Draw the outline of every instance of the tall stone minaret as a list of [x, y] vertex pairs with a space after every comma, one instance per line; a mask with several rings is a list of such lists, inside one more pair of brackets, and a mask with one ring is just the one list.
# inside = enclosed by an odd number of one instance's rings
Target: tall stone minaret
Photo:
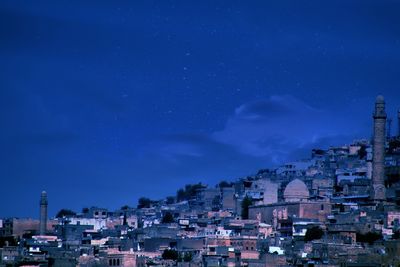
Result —
[[40, 235], [44, 235], [46, 234], [47, 226], [47, 210], [48, 204], [47, 195], [46, 191], [42, 191], [40, 201], [40, 214], [39, 229], [39, 233]]
[[375, 104], [375, 108], [373, 116], [374, 122], [373, 148], [373, 159], [372, 182], [372, 196], [373, 200], [378, 201], [382, 201], [386, 198], [385, 194], [384, 177], [384, 168], [385, 146], [385, 130], [386, 120], [387, 116], [385, 110], [385, 101], [383, 96], [377, 96]]

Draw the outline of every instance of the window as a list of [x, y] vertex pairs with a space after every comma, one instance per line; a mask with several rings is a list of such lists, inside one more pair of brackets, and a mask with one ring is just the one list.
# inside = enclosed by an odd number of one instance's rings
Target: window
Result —
[[112, 266], [112, 259], [109, 259], [109, 266]]

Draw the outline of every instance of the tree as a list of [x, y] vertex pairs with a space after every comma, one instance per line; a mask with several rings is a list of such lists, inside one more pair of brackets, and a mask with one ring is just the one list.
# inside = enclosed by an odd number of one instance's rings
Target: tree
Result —
[[166, 199], [166, 204], [170, 205], [175, 203], [175, 197], [173, 196], [168, 196]]
[[175, 250], [169, 249], [165, 249], [167, 250], [164, 250], [162, 254], [162, 258], [165, 260], [172, 260], [176, 261], [178, 259], [178, 255], [179, 256], [177, 251]]
[[76, 214], [74, 211], [67, 209], [62, 209], [57, 213], [56, 218], [68, 217], [72, 217], [77, 215]]
[[125, 211], [130, 209], [131, 208], [127, 205], [125, 205], [120, 208], [120, 209]]
[[193, 256], [191, 252], [185, 252], [183, 256], [183, 261], [186, 262], [191, 262], [193, 258]]
[[359, 242], [363, 243], [367, 243], [371, 245], [376, 241], [382, 239], [382, 234], [374, 232], [367, 232], [366, 234], [358, 233], [356, 233], [356, 241]]
[[242, 219], [248, 219], [249, 217], [249, 208], [252, 204], [252, 199], [250, 197], [246, 196], [245, 196], [243, 200], [241, 205], [242, 209], [242, 214], [241, 212]]
[[7, 245], [8, 246], [16, 246], [18, 245], [18, 241], [15, 237], [11, 236], [0, 236], [0, 248], [1, 248]]
[[313, 153], [316, 155], [324, 155], [325, 151], [321, 149], [313, 149]]
[[221, 181], [218, 185], [219, 188], [223, 188], [230, 187], [234, 184], [232, 183], [230, 183], [224, 180], [225, 181]]
[[206, 188], [206, 186], [199, 183], [197, 184], [189, 184], [185, 185], [185, 188], [182, 188], [178, 190], [176, 195], [178, 203], [180, 201], [189, 200], [195, 197], [199, 189]]
[[318, 239], [321, 239], [324, 233], [322, 229], [318, 226], [314, 226], [308, 229], [307, 230], [305, 236], [305, 241], [310, 241]]
[[186, 198], [185, 190], [181, 188], [181, 189], [178, 190], [176, 194], [177, 200], [179, 202], [185, 200]]
[[389, 147], [388, 151], [389, 149], [388, 153], [391, 154], [396, 151], [396, 150], [400, 148], [400, 140], [396, 139], [392, 140], [389, 143]]
[[163, 217], [162, 219], [162, 223], [172, 223], [174, 222], [174, 218], [171, 212], [166, 212]]
[[394, 231], [394, 232], [392, 236], [392, 239], [396, 239], [394, 240], [400, 239], [400, 231], [398, 230]]
[[260, 169], [259, 171], [258, 169], [257, 175], [261, 175], [265, 173], [270, 173], [270, 170], [268, 169]]
[[149, 198], [143, 197], [141, 197], [140, 199], [139, 197], [138, 204], [137, 208], [141, 209], [144, 208], [150, 208], [152, 203], [152, 202]]
[[362, 145], [358, 151], [358, 155], [360, 159], [364, 159], [367, 155], [366, 146], [364, 145]]

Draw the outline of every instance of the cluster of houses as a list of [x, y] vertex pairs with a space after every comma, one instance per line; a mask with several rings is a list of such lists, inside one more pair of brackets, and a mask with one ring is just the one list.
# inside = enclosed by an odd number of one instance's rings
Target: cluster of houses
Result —
[[[371, 147], [368, 141], [358, 141], [348, 146], [335, 147], [325, 150], [313, 150], [311, 159], [288, 163], [274, 170], [260, 170], [257, 174], [239, 179], [233, 182], [222, 182], [212, 188], [201, 184], [187, 185], [176, 197], [155, 201], [143, 199], [136, 208], [126, 206], [115, 211], [94, 207], [85, 209], [80, 213], [59, 211], [58, 218], [46, 220], [46, 233], [39, 234], [39, 220], [11, 218], [1, 220], [0, 227], [0, 266], [226, 266], [383, 266], [397, 266], [400, 262], [400, 154], [399, 148], [392, 149], [385, 157], [386, 174], [386, 200], [378, 202], [371, 200]], [[399, 142], [399, 138], [393, 138], [390, 142]]]
[[0, 219], [0, 266], [206, 266], [384, 266], [400, 266], [400, 131], [397, 137], [385, 136], [384, 125], [386, 118], [383, 97], [378, 97], [375, 105], [373, 142], [360, 140], [344, 146], [312, 150], [310, 159], [287, 163], [275, 169], [263, 169], [252, 175], [229, 182], [224, 181], [215, 186], [207, 186], [200, 183], [188, 185], [177, 191], [176, 196], [156, 201], [141, 197], [136, 208], [125, 206], [115, 211], [96, 207], [84, 208], [80, 214], [69, 210], [61, 210], [54, 219], [47, 219], [47, 194], [42, 192], [40, 204], [40, 220], [11, 218]]

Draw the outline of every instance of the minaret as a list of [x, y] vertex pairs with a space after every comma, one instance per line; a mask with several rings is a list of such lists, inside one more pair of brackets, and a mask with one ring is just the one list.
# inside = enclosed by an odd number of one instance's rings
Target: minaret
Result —
[[383, 96], [377, 96], [375, 104], [375, 108], [373, 116], [374, 122], [373, 148], [373, 159], [372, 182], [372, 196], [373, 200], [378, 201], [386, 200], [385, 199], [384, 172], [384, 166], [385, 144], [385, 132], [386, 120], [387, 116], [385, 110], [385, 101]]
[[47, 222], [47, 210], [48, 204], [47, 195], [46, 191], [42, 191], [40, 201], [40, 216], [39, 229], [39, 233], [40, 235], [44, 235], [46, 234]]

